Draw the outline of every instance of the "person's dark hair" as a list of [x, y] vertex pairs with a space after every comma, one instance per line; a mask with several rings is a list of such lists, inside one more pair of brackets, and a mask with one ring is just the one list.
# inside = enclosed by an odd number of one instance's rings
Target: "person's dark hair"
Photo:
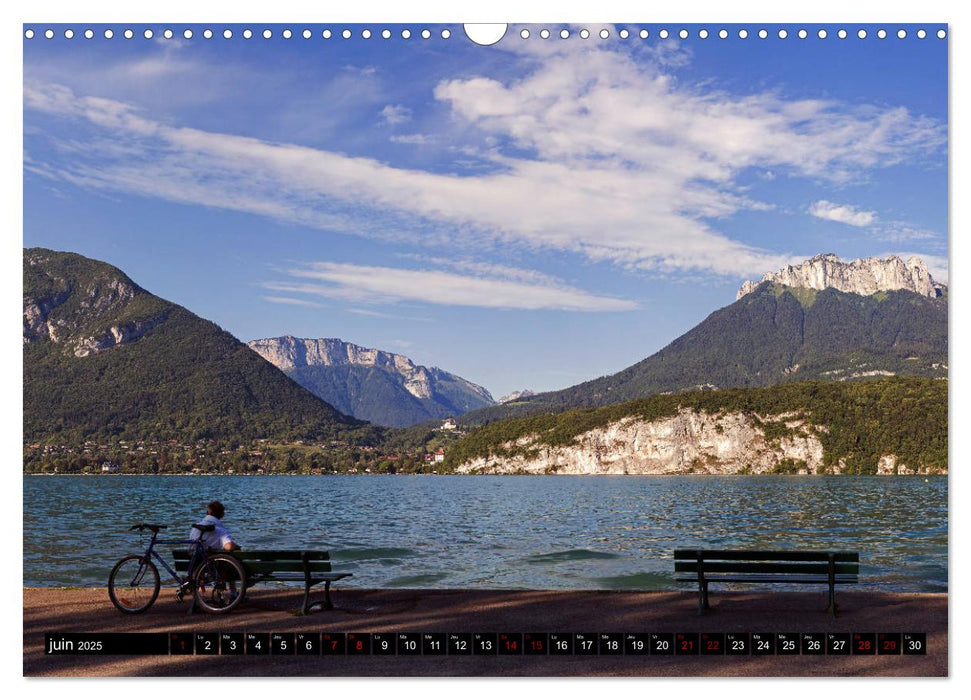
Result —
[[217, 500], [214, 500], [207, 505], [207, 513], [212, 515], [221, 520], [224, 517], [225, 509], [222, 503]]

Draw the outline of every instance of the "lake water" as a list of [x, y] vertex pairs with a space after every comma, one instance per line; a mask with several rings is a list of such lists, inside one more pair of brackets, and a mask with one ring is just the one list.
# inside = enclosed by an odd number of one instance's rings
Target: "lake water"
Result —
[[583, 589], [669, 589], [688, 585], [674, 583], [672, 553], [675, 548], [842, 549], [861, 552], [861, 588], [892, 591], [935, 592], [947, 591], [947, 477], [753, 477], [386, 476], [346, 476], [307, 477], [161, 476], [24, 476], [24, 586], [104, 586], [113, 563], [125, 553], [144, 550], [144, 538], [125, 530], [134, 522], [168, 523], [171, 535], [182, 538], [204, 513], [207, 501], [218, 498], [228, 507], [224, 522], [244, 548], [317, 548], [330, 550], [336, 570], [353, 571], [354, 577], [341, 585], [372, 587]]

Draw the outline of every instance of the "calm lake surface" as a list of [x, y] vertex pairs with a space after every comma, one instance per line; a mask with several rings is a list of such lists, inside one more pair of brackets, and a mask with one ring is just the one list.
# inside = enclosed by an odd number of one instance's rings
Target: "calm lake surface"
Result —
[[[370, 587], [593, 589], [670, 589], [689, 585], [673, 583], [672, 549], [684, 547], [776, 549], [799, 548], [855, 550], [861, 552], [861, 589], [942, 593], [948, 586], [947, 537], [948, 477], [751, 477], [373, 476], [306, 477], [162, 476], [24, 476], [24, 586], [104, 586], [113, 563], [126, 553], [144, 550], [145, 538], [126, 531], [130, 523], [166, 523], [173, 538], [186, 537], [190, 525], [202, 517], [207, 501], [219, 498], [228, 508], [224, 522], [244, 548], [318, 548], [330, 550], [335, 570], [352, 571], [355, 576], [341, 585]], [[170, 547], [162, 549], [170, 562]]]

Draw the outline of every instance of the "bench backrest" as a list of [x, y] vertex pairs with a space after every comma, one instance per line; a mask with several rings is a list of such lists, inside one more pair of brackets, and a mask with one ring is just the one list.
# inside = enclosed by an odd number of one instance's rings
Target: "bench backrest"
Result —
[[755, 551], [733, 550], [694, 550], [682, 549], [674, 551], [675, 571], [681, 573], [705, 573], [801, 574], [824, 575], [830, 574], [830, 561], [833, 561], [833, 573], [842, 576], [857, 576], [859, 572], [859, 556], [858, 552], [837, 551], [833, 552], [819, 551]]
[[[327, 573], [332, 570], [328, 551], [306, 550], [239, 550], [231, 553], [243, 566], [247, 573], [254, 575], [258, 574], [269, 575], [275, 573], [302, 573], [308, 571], [312, 573]], [[173, 553], [177, 571], [183, 574], [187, 570], [190, 557], [190, 552], [176, 549]]]

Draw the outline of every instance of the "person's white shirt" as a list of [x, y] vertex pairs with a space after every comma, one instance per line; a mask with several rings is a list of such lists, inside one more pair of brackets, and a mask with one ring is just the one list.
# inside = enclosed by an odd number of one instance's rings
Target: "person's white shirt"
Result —
[[213, 515], [208, 514], [196, 524], [206, 525], [211, 524], [216, 527], [210, 532], [201, 533], [198, 529], [194, 527], [190, 529], [189, 539], [195, 540], [202, 536], [203, 543], [207, 549], [223, 551], [228, 543], [232, 543], [232, 538], [229, 532], [223, 525], [220, 520]]

